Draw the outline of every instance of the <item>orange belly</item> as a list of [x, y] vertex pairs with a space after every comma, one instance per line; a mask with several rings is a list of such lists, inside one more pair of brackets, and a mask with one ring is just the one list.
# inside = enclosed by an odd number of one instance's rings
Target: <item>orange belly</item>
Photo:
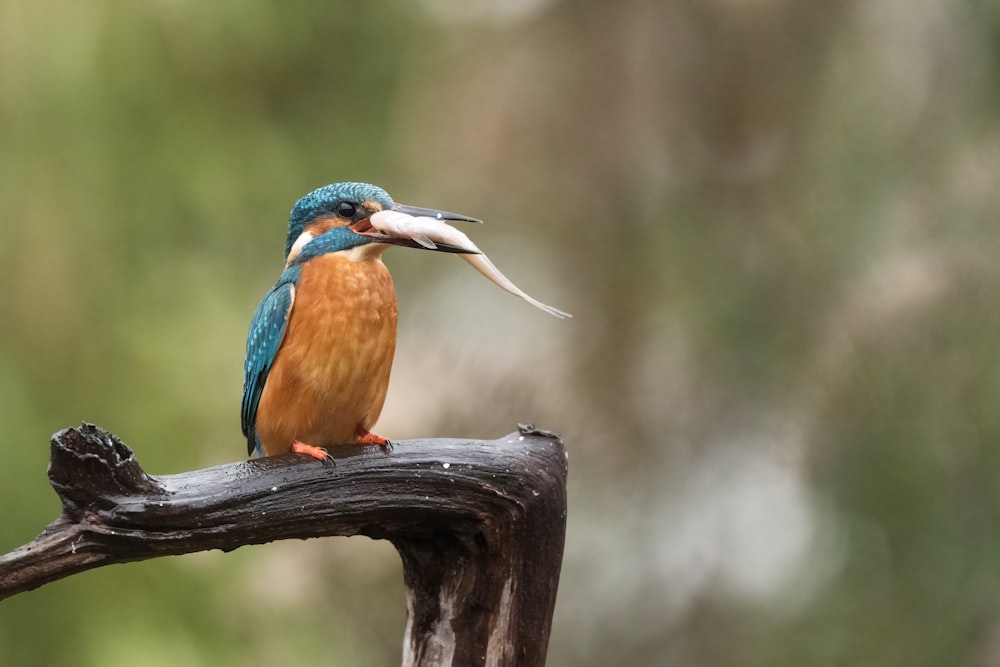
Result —
[[294, 440], [321, 447], [353, 442], [371, 429], [380, 414], [385, 399], [395, 347], [398, 314], [394, 287], [387, 269], [378, 256], [357, 261], [335, 253], [313, 258], [303, 265], [288, 326], [263, 389], [257, 412], [256, 428], [265, 456], [288, 452]]

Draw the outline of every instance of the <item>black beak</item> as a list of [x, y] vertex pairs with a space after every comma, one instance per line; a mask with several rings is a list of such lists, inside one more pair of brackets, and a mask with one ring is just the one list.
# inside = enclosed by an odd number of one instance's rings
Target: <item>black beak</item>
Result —
[[380, 235], [375, 237], [378, 243], [413, 248], [451, 253], [460, 254], [479, 254], [474, 251], [465, 249], [439, 242], [434, 242], [433, 248], [427, 246], [409, 238]]
[[431, 217], [440, 220], [449, 220], [481, 223], [481, 220], [471, 217], [456, 213], [434, 209], [412, 206], [396, 203], [393, 204], [391, 210], [414, 216], [418, 216]]

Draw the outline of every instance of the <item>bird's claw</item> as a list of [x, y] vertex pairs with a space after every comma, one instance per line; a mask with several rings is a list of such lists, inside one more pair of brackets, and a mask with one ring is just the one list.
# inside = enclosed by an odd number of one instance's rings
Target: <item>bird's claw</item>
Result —
[[314, 458], [324, 463], [328, 463], [333, 464], [333, 458], [325, 448], [311, 445], [296, 440], [292, 444], [292, 452], [299, 454], [303, 454]]
[[373, 445], [381, 447], [384, 451], [388, 452], [392, 450], [393, 446], [391, 441], [381, 436], [369, 432], [359, 436], [357, 439], [357, 444], [364, 445]]

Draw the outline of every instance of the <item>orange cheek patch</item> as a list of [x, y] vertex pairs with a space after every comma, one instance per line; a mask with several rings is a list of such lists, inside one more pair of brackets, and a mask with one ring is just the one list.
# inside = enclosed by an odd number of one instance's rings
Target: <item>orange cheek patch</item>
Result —
[[335, 227], [346, 226], [346, 222], [336, 218], [326, 217], [317, 218], [309, 222], [302, 231], [311, 233], [314, 237], [318, 236]]

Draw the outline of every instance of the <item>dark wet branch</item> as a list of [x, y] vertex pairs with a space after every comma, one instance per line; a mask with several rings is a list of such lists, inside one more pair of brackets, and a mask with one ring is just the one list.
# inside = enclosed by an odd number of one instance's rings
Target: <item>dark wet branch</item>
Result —
[[53, 435], [49, 478], [63, 505], [62, 514], [33, 541], [0, 558], [0, 599], [103, 565], [211, 549], [224, 550], [281, 539], [360, 534], [393, 542], [402, 557], [409, 613], [404, 644], [404, 665], [543, 665], [560, 571], [566, 518], [566, 456], [561, 440], [530, 427], [494, 441], [443, 439], [401, 441], [388, 454], [378, 448], [349, 446], [335, 449], [333, 466], [295, 455], [266, 458], [173, 475], [146, 475], [125, 443], [100, 428], [87, 424]]

